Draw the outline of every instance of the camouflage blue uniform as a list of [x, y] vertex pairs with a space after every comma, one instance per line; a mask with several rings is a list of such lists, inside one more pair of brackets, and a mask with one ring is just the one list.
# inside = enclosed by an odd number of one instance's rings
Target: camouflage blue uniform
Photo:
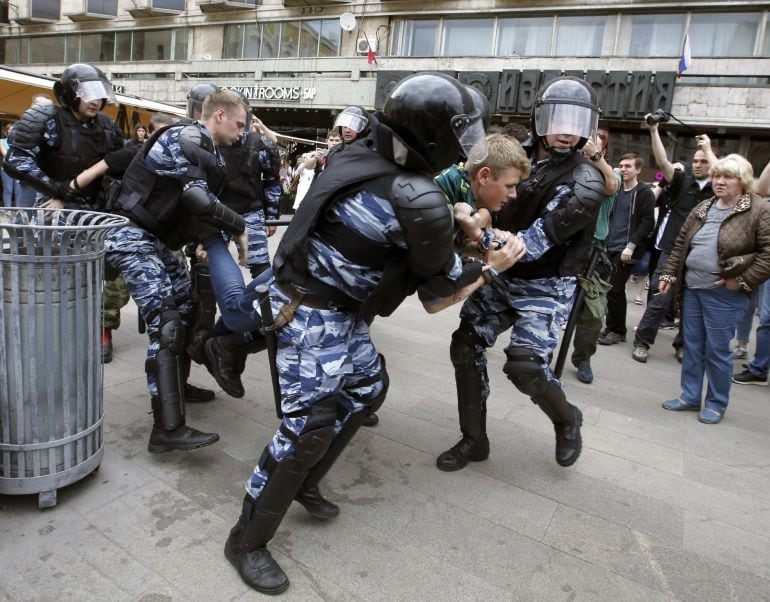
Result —
[[[177, 309], [185, 327], [189, 327], [193, 310], [192, 287], [189, 272], [176, 253], [156, 236], [132, 222], [126, 226], [110, 230], [105, 239], [106, 260], [122, 274], [129, 292], [135, 301], [146, 324], [150, 340], [147, 352], [147, 360], [153, 360], [159, 351], [158, 337], [161, 308], [164, 302], [171, 300]], [[159, 177], [182, 178], [187, 172], [190, 162], [182, 151], [178, 139], [182, 128], [172, 128], [162, 134], [146, 155], [145, 162]], [[156, 375], [148, 370], [147, 380], [150, 397], [158, 397]], [[201, 178], [187, 183], [184, 187], [200, 187], [208, 191], [206, 181]], [[198, 124], [204, 136], [211, 136], [202, 124]], [[215, 196], [209, 192], [210, 198], [217, 202]], [[222, 164], [221, 157], [217, 154], [218, 164]]]
[[[246, 264], [251, 269], [270, 265], [270, 258], [268, 252], [268, 239], [264, 220], [276, 220], [279, 216], [279, 205], [282, 192], [279, 176], [280, 168], [280, 155], [272, 150], [270, 145], [265, 143], [258, 153], [258, 159], [263, 191], [262, 208], [243, 212], [240, 213], [245, 218], [249, 244], [248, 244]], [[257, 134], [249, 133], [244, 136], [252, 136]], [[223, 201], [228, 205], [226, 197]]]
[[253, 212], [249, 212], [244, 215], [247, 226], [249, 244], [247, 256], [247, 267], [251, 268], [256, 266], [269, 265], [270, 261], [268, 250], [268, 244], [265, 220], [277, 220], [279, 216], [279, 205], [282, 191], [279, 178], [280, 164], [280, 156], [264, 148], [259, 151], [259, 161], [262, 172], [264, 197], [264, 208]]
[[[316, 309], [303, 304], [297, 308], [293, 320], [278, 331], [277, 344], [277, 360], [284, 417], [281, 426], [269, 444], [266, 452], [277, 463], [293, 454], [294, 443], [289, 433], [296, 437], [302, 430], [307, 419], [304, 410], [331, 396], [337, 397], [338, 415], [334, 430], [335, 436], [353, 414], [365, 411], [385, 389], [381, 376], [384, 366], [371, 340], [368, 324], [357, 314], [329, 303], [328, 309]], [[378, 245], [407, 249], [401, 227], [395, 216], [391, 202], [365, 191], [361, 191], [336, 203], [329, 211], [351, 229]], [[353, 263], [317, 236], [313, 234], [308, 240], [310, 272], [319, 280], [336, 288], [356, 300], [364, 300], [382, 277], [382, 271]], [[266, 458], [264, 454], [246, 485], [247, 492], [254, 498], [258, 498], [273, 470], [265, 470]], [[279, 308], [291, 300], [274, 282], [270, 292], [274, 315], [278, 314]], [[457, 256], [447, 276], [453, 280], [459, 279], [462, 267]]]
[[[505, 351], [520, 348], [526, 349], [543, 360], [543, 366], [549, 382], [561, 383], [553, 374], [548, 364], [561, 335], [561, 330], [569, 315], [577, 281], [575, 276], [526, 279], [512, 277], [505, 271], [497, 276], [493, 283], [478, 290], [464, 304], [460, 314], [461, 318], [471, 323], [477, 336], [476, 353], [476, 364], [483, 377], [482, 399], [485, 404], [489, 393], [485, 349], [494, 345], [498, 336], [507, 329], [511, 329], [510, 342]], [[544, 218], [538, 218], [527, 229], [516, 233], [526, 245], [527, 253], [519, 262], [524, 263], [536, 260], [554, 246], [543, 230]], [[552, 211], [574, 192], [569, 186], [560, 185], [547, 205], [547, 210]], [[533, 176], [546, 162], [542, 163], [534, 167]]]
[[[41, 166], [43, 156], [51, 154], [59, 156], [65, 151], [60, 148], [67, 134], [61, 131], [62, 125], [61, 114], [73, 118], [68, 108], [56, 106], [54, 113], [50, 113], [51, 109], [46, 109], [50, 114], [41, 125], [37, 140], [29, 140], [27, 136], [21, 135], [12, 136], [6, 161], [16, 169], [38, 181], [51, 185], [57, 185], [52, 173], [48, 173]], [[60, 179], [73, 179], [82, 170], [96, 162], [110, 152], [123, 149], [123, 137], [116, 123], [107, 116], [100, 114], [95, 118], [91, 118], [77, 125], [76, 132], [88, 132], [88, 136], [74, 133], [70, 136], [78, 136], [77, 141], [82, 148], [84, 142], [87, 146], [87, 160], [81, 153], [80, 158], [85, 160], [84, 164], [71, 167], [73, 173], [59, 174]], [[64, 208], [69, 209], [80, 209], [103, 210], [100, 195], [99, 183], [96, 182], [70, 199], [64, 199]], [[38, 206], [51, 198], [50, 195], [37, 191], [23, 184], [29, 196], [34, 198], [34, 206]], [[34, 107], [22, 117], [22, 121], [33, 119], [32, 114], [38, 115], [44, 113]], [[102, 128], [101, 140], [90, 135], [97, 132]]]

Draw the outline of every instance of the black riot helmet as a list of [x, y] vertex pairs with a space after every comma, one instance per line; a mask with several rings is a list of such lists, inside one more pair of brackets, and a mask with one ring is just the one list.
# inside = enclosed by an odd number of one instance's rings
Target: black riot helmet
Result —
[[194, 120], [199, 120], [201, 117], [203, 102], [208, 95], [218, 90], [218, 88], [212, 84], [206, 83], [198, 83], [189, 90], [187, 97], [187, 117]]
[[[468, 153], [473, 147], [477, 150], [486, 143], [482, 115], [466, 85], [444, 74], [432, 72], [425, 72], [409, 76], [398, 83], [385, 100], [379, 121], [397, 135], [392, 147], [393, 160], [399, 165], [432, 173], [438, 173]], [[485, 153], [474, 153], [474, 156], [480, 156]]]
[[[356, 133], [355, 139], [361, 138], [367, 135], [369, 128], [369, 114], [362, 106], [348, 106], [343, 111], [338, 114], [333, 127], [340, 135], [345, 143], [346, 142], [344, 137], [342, 132], [342, 128], [348, 128]], [[352, 142], [352, 140], [348, 140], [347, 142]]]
[[[598, 120], [601, 113], [594, 90], [586, 81], [575, 77], [564, 76], [555, 78], [542, 86], [538, 92], [531, 115], [531, 134], [535, 142], [541, 139], [550, 153], [566, 154], [580, 150], [589, 138], [594, 135], [598, 126]], [[570, 149], [551, 149], [546, 145], [545, 135], [563, 134], [574, 135], [580, 138], [578, 144]]]
[[96, 100], [102, 100], [101, 109], [109, 102], [116, 102], [112, 86], [103, 71], [93, 65], [82, 63], [76, 63], [66, 68], [62, 74], [60, 80], [54, 83], [53, 90], [61, 105], [73, 110], [77, 109], [81, 100], [87, 103]]

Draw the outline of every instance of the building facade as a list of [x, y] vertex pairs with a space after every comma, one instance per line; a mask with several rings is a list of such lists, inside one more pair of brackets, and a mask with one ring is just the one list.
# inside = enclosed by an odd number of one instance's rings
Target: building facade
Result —
[[[643, 114], [662, 107], [675, 117], [665, 125], [671, 158], [684, 159], [692, 155], [696, 133], [709, 133], [719, 154], [741, 152], [760, 170], [770, 158], [770, 2], [742, 1], [664, 3], [650, 0], [576, 2], [569, 0], [494, 0], [426, 1], [253, 0], [18, 0], [0, 2], [0, 63], [40, 74], [56, 76], [71, 62], [92, 62], [106, 71], [119, 91], [182, 106], [189, 88], [202, 81], [240, 89], [266, 123], [282, 132], [317, 136], [330, 127], [338, 110], [351, 103], [377, 109], [390, 87], [407, 74], [425, 70], [443, 71], [474, 85], [487, 94], [494, 111], [493, 124], [526, 123], [534, 94], [541, 82], [562, 73], [586, 78], [598, 92], [603, 111], [602, 124], [613, 133], [611, 159], [633, 149], [651, 159], [648, 134], [641, 124]], [[689, 39], [693, 64], [678, 79], [676, 75], [686, 33]]]

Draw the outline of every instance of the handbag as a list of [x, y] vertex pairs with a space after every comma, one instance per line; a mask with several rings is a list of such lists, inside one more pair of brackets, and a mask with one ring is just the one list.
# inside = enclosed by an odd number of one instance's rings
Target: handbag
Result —
[[756, 252], [754, 252], [741, 255], [734, 256], [723, 260], [719, 260], [719, 264], [720, 270], [717, 274], [724, 279], [729, 279], [737, 277], [745, 271], [751, 264], [756, 256]]

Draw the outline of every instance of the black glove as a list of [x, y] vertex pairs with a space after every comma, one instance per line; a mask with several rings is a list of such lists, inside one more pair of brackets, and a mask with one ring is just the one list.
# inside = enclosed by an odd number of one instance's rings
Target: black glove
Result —
[[75, 190], [70, 187], [71, 180], [54, 182], [54, 188], [56, 192], [56, 198], [64, 202], [79, 202], [83, 197], [83, 190]]

